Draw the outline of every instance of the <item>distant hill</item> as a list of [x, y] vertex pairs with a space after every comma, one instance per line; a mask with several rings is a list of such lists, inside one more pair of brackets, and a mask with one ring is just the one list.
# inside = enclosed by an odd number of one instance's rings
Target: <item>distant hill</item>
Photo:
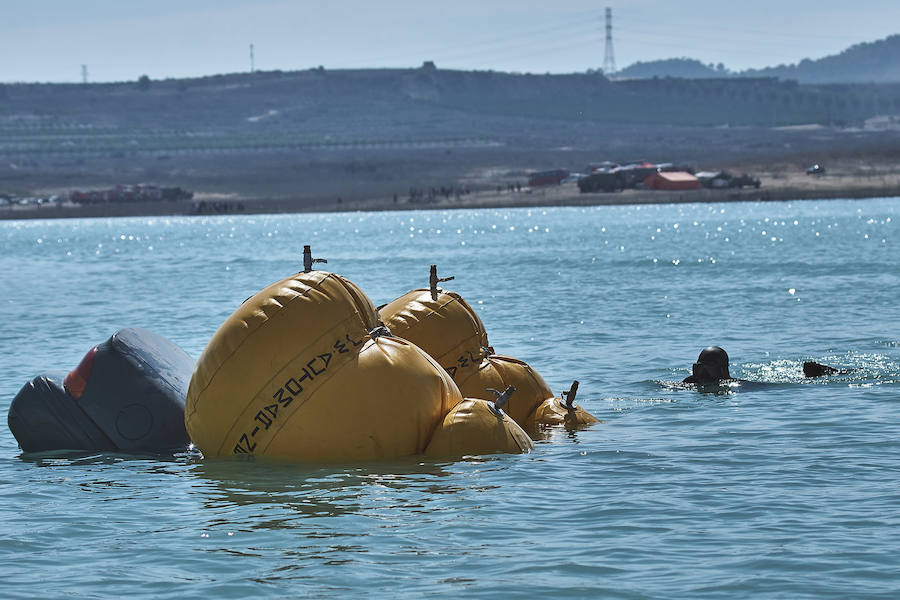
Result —
[[[440, 69], [429, 65], [414, 69], [276, 71], [226, 74], [192, 79], [151, 80], [136, 73], [134, 81], [104, 84], [0, 84], [0, 191], [32, 196], [32, 190], [110, 187], [122, 183], [146, 182], [212, 193], [244, 193], [251, 197], [337, 199], [385, 197], [455, 181], [487, 181], [499, 173], [509, 181], [520, 181], [527, 171], [564, 166], [575, 169], [595, 160], [647, 157], [654, 160], [722, 162], [728, 156], [771, 156], [787, 152], [798, 154], [838, 147], [843, 151], [868, 139], [862, 135], [783, 126], [846, 125], [861, 131], [866, 119], [879, 115], [900, 115], [900, 84], [802, 84], [773, 77], [625, 78], [611, 81], [597, 73], [546, 75]], [[895, 137], [878, 150], [896, 154]]]
[[695, 59], [683, 57], [643, 62], [639, 61], [616, 73], [616, 77], [625, 78], [634, 78], [647, 79], [655, 77], [672, 77], [692, 79], [707, 78], [716, 78], [724, 76], [726, 72], [724, 66], [720, 63], [718, 67], [714, 68]]
[[769, 76], [796, 80], [802, 83], [893, 83], [900, 82], [900, 35], [893, 35], [882, 40], [857, 44], [836, 55], [829, 56], [816, 60], [805, 59], [798, 63], [742, 72], [741, 75], [750, 77]]
[[819, 59], [805, 59], [796, 64], [778, 66], [735, 72], [728, 71], [721, 63], [714, 68], [695, 59], [687, 58], [676, 58], [635, 63], [618, 72], [617, 77], [623, 78], [646, 79], [670, 77], [675, 78], [696, 79], [719, 78], [728, 76], [756, 78], [763, 77], [773, 77], [785, 80], [792, 80], [807, 84], [865, 83], [900, 83], [900, 34], [876, 41], [857, 44], [836, 55], [827, 56]]
[[0, 157], [21, 160], [46, 156], [175, 156], [186, 153], [324, 149], [367, 146], [403, 147], [419, 144], [492, 144], [565, 146], [602, 139], [609, 127], [628, 126], [786, 126], [812, 123], [858, 125], [876, 115], [900, 114], [900, 84], [801, 84], [772, 77], [632, 78], [611, 81], [599, 74], [538, 75], [431, 68], [416, 69], [271, 71], [163, 81], [137, 77], [135, 81], [105, 84], [0, 84]]

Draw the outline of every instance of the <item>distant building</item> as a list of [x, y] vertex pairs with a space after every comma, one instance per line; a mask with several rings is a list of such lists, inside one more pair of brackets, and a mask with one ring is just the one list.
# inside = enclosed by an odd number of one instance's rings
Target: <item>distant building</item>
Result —
[[699, 179], [689, 173], [681, 171], [675, 171], [671, 172], [659, 172], [649, 175], [643, 182], [644, 189], [665, 190], [688, 190], [699, 189], [701, 186]]

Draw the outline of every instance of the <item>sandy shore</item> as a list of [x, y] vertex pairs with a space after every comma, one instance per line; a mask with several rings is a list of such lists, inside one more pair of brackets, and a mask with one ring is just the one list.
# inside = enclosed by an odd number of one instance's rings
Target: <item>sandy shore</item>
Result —
[[[575, 184], [543, 187], [518, 191], [481, 191], [462, 196], [414, 202], [404, 198], [378, 198], [338, 201], [332, 198], [325, 200], [312, 199], [233, 197], [226, 203], [228, 209], [222, 212], [208, 210], [202, 214], [261, 214], [325, 212], [404, 210], [440, 210], [466, 208], [488, 208], [554, 206], [576, 206], [757, 201], [777, 201], [823, 199], [857, 199], [879, 197], [900, 197], [900, 175], [878, 176], [780, 176], [776, 174], [761, 177], [763, 183], [761, 188], [715, 190], [665, 191], [626, 190], [622, 192], [581, 194]], [[110, 203], [91, 205], [78, 205], [67, 202], [53, 205], [33, 206], [0, 206], [0, 219], [92, 218], [107, 217], [196, 215], [192, 200], [172, 202]], [[243, 209], [237, 210], [238, 199]]]

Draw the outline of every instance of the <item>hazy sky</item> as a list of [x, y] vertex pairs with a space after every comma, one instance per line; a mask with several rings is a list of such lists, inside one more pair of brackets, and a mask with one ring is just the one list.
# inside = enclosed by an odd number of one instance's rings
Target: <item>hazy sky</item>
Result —
[[613, 8], [615, 56], [619, 69], [639, 60], [685, 56], [725, 65], [731, 69], [768, 66], [837, 53], [853, 43], [878, 39], [900, 31], [900, 0], [862, 0], [855, 2], [828, 0], [777, 0], [733, 1], [689, 0], [548, 1], [514, 0], [398, 0], [382, 2], [346, 0], [323, 2], [263, 0], [0, 0], [0, 81], [81, 81], [81, 65], [86, 63], [90, 81], [133, 80], [145, 73], [152, 78], [196, 76], [250, 70], [249, 44], [255, 45], [256, 69], [294, 70], [320, 65], [332, 68], [411, 67], [431, 59], [441, 68], [566, 73], [602, 67], [604, 52], [604, 7]]

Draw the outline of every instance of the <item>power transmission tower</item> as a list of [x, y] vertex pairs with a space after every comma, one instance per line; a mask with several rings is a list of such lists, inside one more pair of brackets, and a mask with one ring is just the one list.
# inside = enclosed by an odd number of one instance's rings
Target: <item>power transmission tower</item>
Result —
[[254, 46], [251, 42], [250, 47], [250, 73], [254, 73], [255, 69], [254, 56]]
[[606, 76], [612, 76], [616, 71], [615, 58], [613, 45], [612, 32], [612, 9], [608, 6], [605, 11], [606, 25], [605, 52], [603, 66], [603, 71]]
[[87, 65], [82, 64], [81, 68], [82, 76], [82, 80], [83, 84], [87, 84], [88, 82], [88, 72]]

